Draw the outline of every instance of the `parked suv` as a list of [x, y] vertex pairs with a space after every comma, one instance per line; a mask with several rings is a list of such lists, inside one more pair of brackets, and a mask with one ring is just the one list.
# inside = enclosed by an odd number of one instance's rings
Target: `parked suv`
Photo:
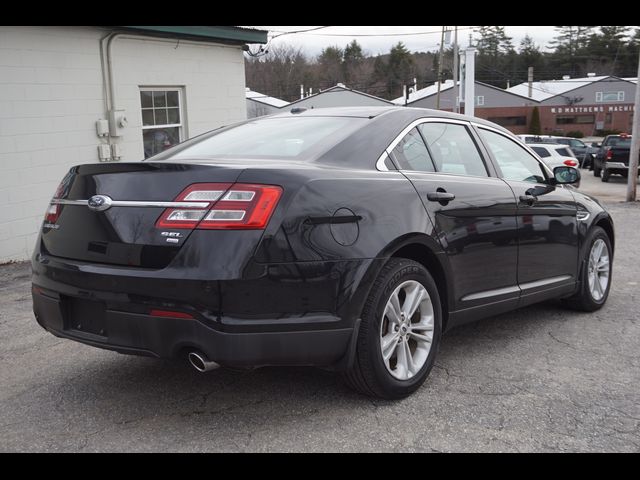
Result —
[[574, 153], [577, 159], [579, 160], [581, 168], [592, 168], [593, 160], [598, 149], [586, 144], [581, 140], [570, 137], [565, 137], [553, 136], [548, 138], [550, 138], [556, 143], [568, 145]]

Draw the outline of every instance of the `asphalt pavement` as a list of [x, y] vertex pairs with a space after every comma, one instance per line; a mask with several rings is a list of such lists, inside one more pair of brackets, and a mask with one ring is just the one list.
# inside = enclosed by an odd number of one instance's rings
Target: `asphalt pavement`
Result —
[[351, 392], [333, 373], [311, 368], [265, 368], [247, 372], [221, 370], [200, 374], [184, 363], [121, 355], [53, 337], [38, 326], [31, 312], [29, 265], [25, 263], [0, 266], [0, 451], [103, 451], [126, 452], [149, 451], [201, 452], [280, 451], [335, 451], [430, 452], [434, 451], [551, 452], [640, 452], [640, 265], [640, 203], [624, 204], [623, 180], [615, 177], [606, 185], [585, 170], [581, 189], [601, 194], [614, 218], [617, 236], [612, 289], [607, 306], [591, 315], [563, 309], [557, 302], [547, 302], [455, 329], [444, 337], [436, 365], [425, 385], [409, 398], [396, 402], [373, 400]]

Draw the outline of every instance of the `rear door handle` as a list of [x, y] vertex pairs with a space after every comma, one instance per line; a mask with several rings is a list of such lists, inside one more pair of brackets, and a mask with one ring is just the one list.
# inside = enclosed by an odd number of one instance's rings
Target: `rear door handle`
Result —
[[447, 202], [451, 201], [455, 199], [455, 195], [451, 193], [448, 193], [444, 191], [437, 191], [435, 192], [431, 192], [427, 193], [427, 198], [429, 201], [438, 202]]
[[519, 198], [520, 201], [528, 205], [532, 205], [537, 201], [537, 197], [530, 195], [526, 194], [528, 195], [521, 195]]

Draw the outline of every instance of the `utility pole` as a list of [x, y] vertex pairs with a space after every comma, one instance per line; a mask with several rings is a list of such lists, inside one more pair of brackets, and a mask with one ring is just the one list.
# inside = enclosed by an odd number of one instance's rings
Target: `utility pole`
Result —
[[465, 91], [464, 95], [465, 103], [465, 115], [474, 116], [475, 110], [475, 57], [476, 49], [472, 47], [465, 50]]
[[445, 26], [443, 26], [442, 29], [440, 47], [438, 66], [437, 79], [437, 88], [436, 109], [439, 110], [440, 108], [440, 96], [441, 86], [442, 70], [443, 56], [444, 46]]
[[454, 112], [459, 114], [460, 110], [459, 88], [458, 83], [459, 56], [458, 49], [458, 28], [456, 25], [454, 28], [453, 61], [453, 76], [454, 88]]
[[[636, 201], [638, 170], [638, 164], [640, 153], [640, 85], [636, 85], [635, 100], [633, 116], [632, 139], [632, 143], [630, 151], [629, 167], [627, 191], [626, 201]], [[640, 56], [639, 54], [638, 63], [638, 78], [640, 81]]]
[[529, 68], [528, 66], [528, 97], [532, 99], [533, 93], [533, 87], [532, 87], [534, 76], [534, 67], [530, 66]]

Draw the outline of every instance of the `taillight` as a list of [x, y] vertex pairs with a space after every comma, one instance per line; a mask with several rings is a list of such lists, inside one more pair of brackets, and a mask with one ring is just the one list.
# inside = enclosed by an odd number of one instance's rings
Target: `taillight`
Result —
[[58, 186], [50, 203], [45, 214], [45, 220], [47, 223], [54, 224], [58, 219], [60, 215], [62, 206], [54, 203], [53, 201], [62, 197], [64, 190], [65, 183], [64, 179]]
[[207, 202], [207, 205], [199, 208], [170, 208], [165, 210], [155, 225], [159, 228], [197, 229], [265, 229], [282, 193], [282, 187], [271, 185], [245, 184], [211, 184], [193, 184], [178, 195], [175, 202]]
[[566, 166], [574, 167], [578, 165], [578, 163], [576, 160], [568, 159], [563, 162]]
[[611, 160], [613, 157], [613, 151], [610, 149], [609, 149], [606, 154], [606, 160]]

